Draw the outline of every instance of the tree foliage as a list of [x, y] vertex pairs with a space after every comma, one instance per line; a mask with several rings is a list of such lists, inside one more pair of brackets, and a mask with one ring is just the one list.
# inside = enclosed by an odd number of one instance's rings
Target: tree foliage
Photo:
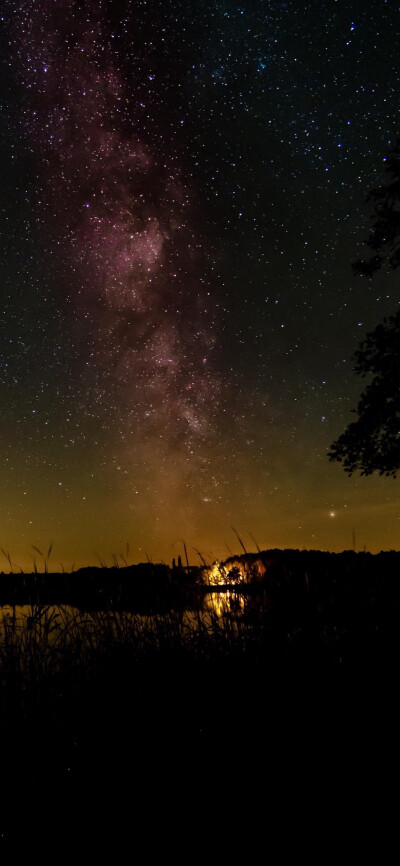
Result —
[[379, 187], [372, 190], [368, 193], [366, 201], [372, 201], [374, 205], [372, 216], [373, 224], [369, 237], [365, 243], [374, 254], [367, 260], [357, 260], [353, 265], [353, 269], [356, 275], [372, 277], [384, 264], [395, 270], [400, 263], [400, 138], [397, 143], [385, 161], [385, 170], [387, 177], [387, 182]]
[[[331, 446], [328, 456], [331, 461], [340, 461], [348, 475], [359, 470], [363, 476], [377, 471], [382, 475], [395, 476], [400, 467], [400, 311], [387, 319], [366, 337], [355, 354], [354, 372], [364, 378], [369, 374], [373, 377], [362, 394], [356, 412], [358, 417]], [[374, 253], [367, 261], [358, 260], [353, 266], [354, 272], [359, 275], [371, 277], [384, 266], [394, 270], [400, 265], [400, 139], [386, 161], [387, 183], [369, 193], [367, 200], [374, 200], [373, 226], [366, 244]]]
[[345, 431], [332, 445], [328, 455], [330, 460], [336, 460], [343, 463], [343, 468], [350, 474], [358, 470], [363, 475], [368, 475], [375, 471], [383, 474], [395, 476], [400, 466], [400, 313], [382, 322], [364, 341], [355, 355], [355, 372], [362, 377], [372, 373], [373, 378], [361, 396], [357, 409], [358, 420], [349, 425]]

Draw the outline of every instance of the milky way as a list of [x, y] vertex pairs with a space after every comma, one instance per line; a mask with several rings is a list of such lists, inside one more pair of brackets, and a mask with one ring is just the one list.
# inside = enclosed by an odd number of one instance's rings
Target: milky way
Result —
[[199, 444], [209, 438], [219, 390], [218, 379], [210, 364], [215, 339], [210, 301], [204, 286], [201, 243], [191, 227], [190, 191], [180, 179], [180, 169], [163, 149], [156, 153], [147, 141], [136, 136], [128, 115], [136, 106], [127, 106], [127, 89], [120, 72], [99, 4], [45, 3], [22, 4], [18, 23], [20, 43], [20, 73], [27, 96], [23, 120], [25, 132], [36, 152], [43, 194], [38, 208], [44, 223], [52, 221], [62, 253], [73, 263], [74, 283], [70, 300], [78, 321], [66, 323], [82, 337], [82, 319], [86, 319], [91, 337], [88, 365], [95, 366], [89, 398], [110, 406], [110, 397], [115, 401], [128, 456], [130, 446], [143, 464], [151, 457], [157, 475], [161, 472], [159, 460], [172, 456], [175, 462], [175, 481], [183, 482], [195, 472], [197, 483], [204, 461], [196, 459]]

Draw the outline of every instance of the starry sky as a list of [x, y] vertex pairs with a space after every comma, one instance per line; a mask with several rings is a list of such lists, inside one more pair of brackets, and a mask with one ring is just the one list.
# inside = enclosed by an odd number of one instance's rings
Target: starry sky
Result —
[[54, 541], [53, 567], [89, 564], [130, 548], [130, 561], [172, 559], [186, 542], [191, 561], [196, 562], [195, 546], [208, 560], [238, 549], [232, 524], [250, 549], [278, 547], [341, 549], [388, 549], [400, 546], [399, 481], [376, 476], [347, 478], [340, 465], [327, 460], [328, 448], [349, 423], [363, 386], [352, 373], [352, 355], [362, 338], [399, 305], [398, 276], [378, 274], [370, 281], [353, 276], [351, 262], [363, 255], [372, 220], [366, 193], [384, 179], [384, 160], [399, 131], [399, 6], [390, 0], [314, 0], [310, 2], [163, 0], [3, 0], [0, 9], [0, 413], [0, 543], [24, 569], [32, 562], [32, 544], [42, 548]]

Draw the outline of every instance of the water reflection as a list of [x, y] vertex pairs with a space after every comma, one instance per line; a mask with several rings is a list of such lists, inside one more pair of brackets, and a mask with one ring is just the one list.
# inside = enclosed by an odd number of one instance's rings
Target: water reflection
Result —
[[[70, 605], [55, 604], [51, 605], [27, 604], [23, 605], [0, 605], [0, 636], [9, 631], [25, 631], [49, 637], [64, 629], [69, 630], [73, 625], [88, 626], [93, 626], [107, 623], [117, 632], [125, 621], [149, 623], [160, 618], [160, 614], [145, 614], [124, 610], [104, 610], [86, 611]], [[172, 615], [193, 623], [204, 614], [212, 613], [220, 617], [230, 614], [240, 615], [245, 610], [245, 595], [239, 591], [234, 589], [209, 591], [204, 595], [201, 608], [195, 610], [195, 616], [193, 609], [179, 611], [171, 609], [170, 613], [163, 616]]]
[[25, 629], [29, 631], [34, 631], [50, 633], [61, 627], [64, 624], [69, 624], [79, 617], [83, 622], [87, 615], [82, 611], [69, 605], [47, 605], [27, 604], [25, 605], [4, 605], [0, 606], [0, 627], [1, 631], [9, 629]]
[[206, 651], [207, 644], [221, 646], [221, 641], [230, 640], [242, 630], [240, 623], [245, 608], [246, 596], [235, 588], [203, 593], [189, 608], [154, 614], [146, 614], [125, 610], [112, 610], [84, 611], [68, 605], [25, 605], [15, 606], [5, 605], [0, 607], [0, 678], [15, 682], [15, 677], [26, 678], [29, 683], [39, 683], [46, 677], [57, 674], [71, 665], [80, 665], [87, 673], [103, 654], [115, 651], [131, 657], [141, 658], [155, 650], [169, 651], [174, 648]]
[[182, 634], [188, 635], [199, 628], [206, 629], [213, 627], [212, 620], [216, 618], [223, 623], [224, 618], [240, 618], [245, 608], [245, 596], [239, 590], [222, 588], [205, 594], [198, 606], [177, 610], [172, 610], [162, 614], [145, 614], [127, 610], [105, 610], [85, 611], [70, 605], [0, 605], [0, 646], [15, 641], [38, 646], [57, 644], [66, 648], [76, 642], [78, 633], [93, 646], [99, 646], [108, 641], [120, 641], [129, 640], [133, 635], [140, 636], [144, 634], [159, 633], [161, 626], [178, 628]]
[[219, 617], [223, 617], [227, 615], [233, 615], [238, 616], [242, 614], [245, 608], [245, 595], [230, 589], [223, 592], [209, 592], [205, 597], [204, 603], [205, 609], [213, 612]]

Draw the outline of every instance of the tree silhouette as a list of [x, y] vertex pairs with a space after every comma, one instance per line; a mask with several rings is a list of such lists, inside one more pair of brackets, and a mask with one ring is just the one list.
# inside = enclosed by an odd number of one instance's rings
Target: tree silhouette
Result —
[[368, 240], [364, 243], [375, 253], [367, 260], [358, 260], [353, 265], [354, 272], [359, 275], [371, 276], [384, 265], [388, 265], [392, 269], [397, 268], [400, 263], [400, 137], [395, 146], [385, 161], [385, 172], [387, 176], [387, 182], [381, 186], [370, 191], [365, 200], [374, 202], [374, 208], [372, 216], [373, 224]]
[[[358, 419], [350, 424], [331, 446], [328, 456], [331, 461], [339, 461], [350, 476], [355, 470], [366, 476], [377, 470], [382, 475], [395, 476], [400, 467], [400, 311], [387, 319], [366, 337], [355, 354], [354, 372], [363, 377], [372, 374], [373, 378], [361, 396], [356, 412]], [[367, 201], [374, 201], [373, 226], [366, 244], [374, 253], [367, 261], [359, 260], [352, 265], [356, 275], [371, 277], [381, 268], [396, 269], [400, 263], [400, 138], [386, 160], [387, 183], [367, 194]]]

